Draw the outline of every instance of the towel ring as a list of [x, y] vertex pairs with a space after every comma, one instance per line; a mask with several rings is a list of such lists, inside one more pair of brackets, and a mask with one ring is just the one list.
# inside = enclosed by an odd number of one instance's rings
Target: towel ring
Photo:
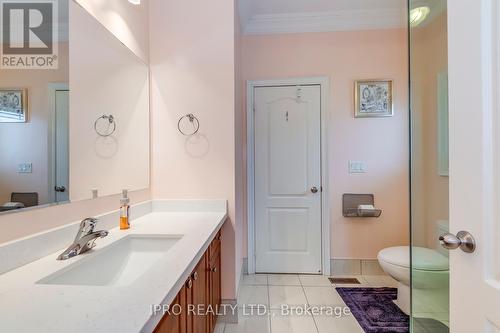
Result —
[[[102, 137], [107, 137], [112, 135], [116, 130], [116, 123], [113, 115], [103, 115], [97, 119], [96, 120], [94, 123], [94, 128], [97, 134]], [[112, 124], [112, 130], [107, 133], [103, 133], [99, 131], [97, 127], [98, 123], [101, 119], [106, 120], [107, 120], [110, 125]]]
[[[178, 129], [180, 133], [186, 136], [190, 136], [195, 134], [199, 131], [200, 125], [199, 120], [192, 114], [187, 114], [179, 119], [178, 124]], [[181, 126], [181, 122], [185, 119], [188, 119], [191, 124], [193, 125], [193, 129], [194, 129], [192, 133], [187, 133], [182, 130], [180, 124]]]

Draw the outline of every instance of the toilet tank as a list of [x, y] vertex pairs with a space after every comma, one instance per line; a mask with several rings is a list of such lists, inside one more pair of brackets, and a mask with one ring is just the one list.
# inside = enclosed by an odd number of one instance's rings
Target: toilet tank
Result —
[[446, 233], [449, 233], [449, 221], [447, 220], [438, 220], [436, 223], [435, 246], [434, 248], [440, 253], [448, 257], [449, 255], [449, 251], [448, 251], [442, 247], [439, 241], [439, 236]]

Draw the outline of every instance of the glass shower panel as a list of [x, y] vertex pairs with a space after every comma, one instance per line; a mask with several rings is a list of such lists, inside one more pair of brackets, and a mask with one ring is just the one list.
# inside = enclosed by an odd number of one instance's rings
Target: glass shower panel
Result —
[[449, 286], [448, 253], [439, 245], [438, 236], [448, 231], [449, 206], [448, 157], [448, 105], [447, 54], [447, 0], [424, 1], [420, 0], [409, 0], [410, 18], [410, 67], [411, 101], [411, 143], [412, 159], [411, 168], [412, 188], [411, 192], [412, 214], [412, 331], [417, 333], [430, 332], [436, 333], [449, 331]]

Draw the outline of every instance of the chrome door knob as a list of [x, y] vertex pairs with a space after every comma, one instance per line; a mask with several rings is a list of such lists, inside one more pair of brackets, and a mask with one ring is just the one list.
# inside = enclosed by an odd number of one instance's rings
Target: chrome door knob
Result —
[[473, 253], [476, 248], [476, 243], [474, 237], [468, 232], [464, 231], [460, 231], [456, 236], [452, 234], [448, 233], [440, 236], [439, 239], [441, 246], [449, 250], [454, 250], [458, 248], [467, 253]]
[[311, 190], [312, 193], [317, 193], [319, 191], [317, 187], [312, 187]]

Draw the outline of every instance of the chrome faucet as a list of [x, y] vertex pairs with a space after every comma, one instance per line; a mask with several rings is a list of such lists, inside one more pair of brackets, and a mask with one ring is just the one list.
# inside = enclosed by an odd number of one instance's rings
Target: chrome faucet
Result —
[[94, 232], [95, 225], [98, 221], [98, 219], [92, 218], [85, 218], [80, 224], [78, 232], [75, 238], [73, 243], [62, 253], [58, 256], [57, 260], [65, 260], [73, 257], [88, 251], [94, 247], [96, 238], [102, 238], [107, 236], [110, 232], [103, 230]]

